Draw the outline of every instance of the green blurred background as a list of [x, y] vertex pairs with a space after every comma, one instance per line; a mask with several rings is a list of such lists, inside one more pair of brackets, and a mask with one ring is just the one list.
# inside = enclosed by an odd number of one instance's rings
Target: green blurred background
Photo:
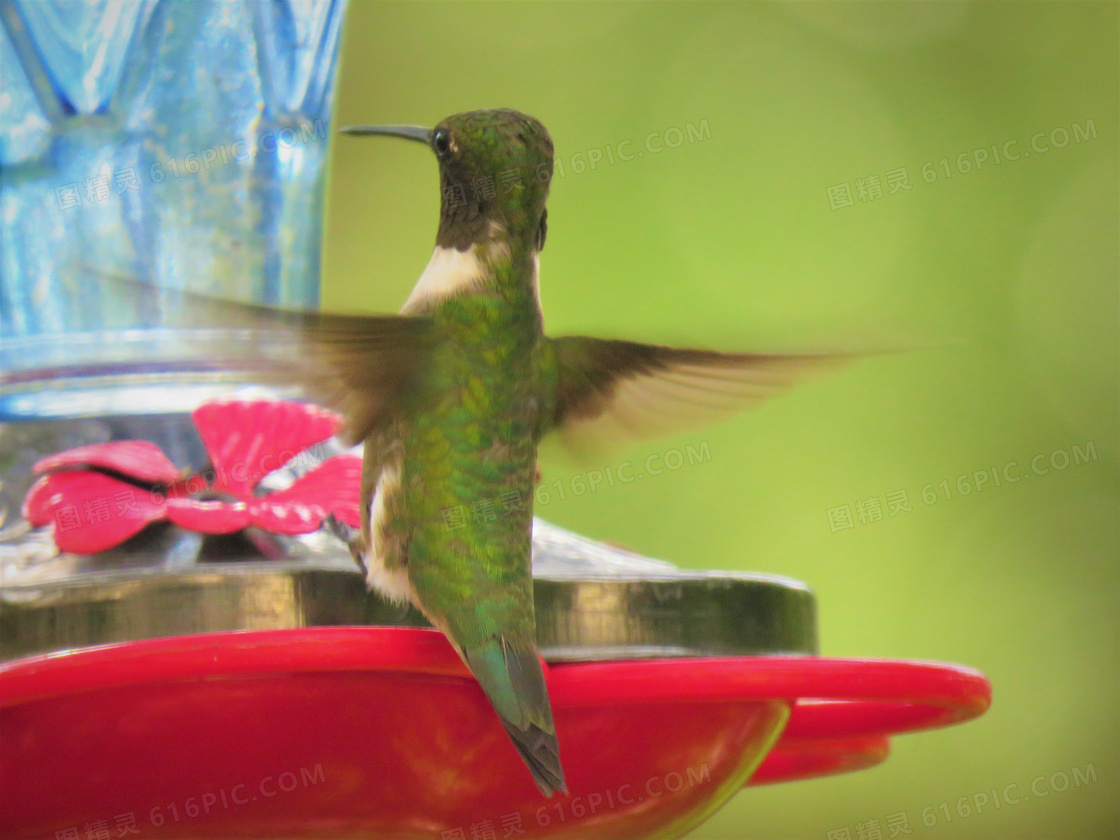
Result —
[[[689, 567], [767, 571], [802, 578], [818, 592], [822, 655], [940, 660], [981, 668], [994, 684], [994, 704], [986, 717], [961, 727], [898, 738], [885, 765], [848, 776], [744, 791], [692, 836], [699, 838], [823, 838], [873, 819], [887, 838], [886, 815], [906, 811], [913, 838], [1111, 838], [1120, 836], [1120, 594], [1117, 389], [1118, 377], [1117, 4], [765, 4], [387, 3], [350, 0], [335, 122], [436, 122], [447, 114], [483, 107], [514, 107], [538, 116], [550, 129], [565, 173], [553, 183], [541, 286], [548, 330], [735, 349], [919, 346], [931, 349], [873, 358], [718, 427], [619, 454], [599, 467], [707, 443], [711, 460], [576, 497], [570, 491], [573, 468], [551, 451], [543, 460], [545, 480], [570, 488], [537, 512], [560, 525]], [[437, 164], [422, 148], [388, 140], [336, 139], [333, 152], [323, 295], [326, 307], [396, 311], [429, 258], [438, 214]], [[1013, 784], [1020, 801], [961, 818], [955, 802]], [[890, 190], [887, 173], [904, 168], [911, 188]], [[888, 511], [896, 491], [905, 491], [911, 510]]]

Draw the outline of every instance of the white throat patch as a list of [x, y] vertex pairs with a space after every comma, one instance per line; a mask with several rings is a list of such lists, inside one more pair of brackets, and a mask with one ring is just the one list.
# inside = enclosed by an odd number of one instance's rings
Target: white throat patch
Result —
[[478, 246], [474, 245], [466, 252], [435, 246], [430, 261], [401, 310], [401, 314], [416, 314], [426, 311], [434, 303], [478, 286], [483, 276], [483, 266], [477, 255]]
[[[400, 312], [404, 315], [417, 315], [429, 311], [442, 300], [481, 288], [485, 281], [486, 269], [504, 261], [508, 265], [510, 258], [509, 244], [497, 238], [482, 244], [475, 244], [465, 252], [453, 248], [435, 247], [430, 260]], [[540, 308], [539, 275], [539, 252], [534, 252], [531, 281], [538, 308]], [[501, 230], [492, 223], [491, 232], [497, 235]]]

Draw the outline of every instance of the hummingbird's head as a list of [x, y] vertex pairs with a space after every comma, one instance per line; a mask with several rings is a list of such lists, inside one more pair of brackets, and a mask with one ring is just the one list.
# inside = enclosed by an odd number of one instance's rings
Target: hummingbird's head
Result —
[[547, 228], [545, 207], [553, 168], [553, 144], [545, 127], [533, 117], [509, 108], [466, 112], [450, 116], [431, 129], [417, 126], [356, 126], [342, 129], [343, 133], [402, 137], [429, 145], [440, 165], [441, 214], [437, 246], [467, 250], [474, 244], [498, 237], [521, 241], [533, 251], [543, 247]]

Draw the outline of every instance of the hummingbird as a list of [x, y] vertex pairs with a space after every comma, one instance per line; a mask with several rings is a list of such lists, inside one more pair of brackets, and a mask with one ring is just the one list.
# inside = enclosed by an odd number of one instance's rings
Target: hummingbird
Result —
[[[360, 528], [350, 546], [371, 587], [394, 601], [413, 604], [451, 643], [481, 687], [544, 797], [567, 790], [548, 692], [536, 645], [530, 554], [538, 446], [544, 435], [557, 432], [572, 446], [609, 439], [621, 442], [676, 432], [733, 414], [841, 361], [841, 356], [738, 354], [581, 336], [547, 337], [544, 332], [539, 290], [540, 258], [548, 237], [547, 206], [555, 152], [549, 133], [537, 119], [512, 109], [456, 113], [432, 128], [409, 125], [358, 126], [341, 129], [344, 134], [401, 138], [425, 145], [438, 162], [441, 202], [434, 251], [398, 315], [335, 315], [309, 312], [288, 321], [299, 328], [302, 361], [313, 363], [322, 395], [343, 414], [350, 441], [363, 444]], [[452, 528], [446, 512], [473, 505], [479, 512]]]

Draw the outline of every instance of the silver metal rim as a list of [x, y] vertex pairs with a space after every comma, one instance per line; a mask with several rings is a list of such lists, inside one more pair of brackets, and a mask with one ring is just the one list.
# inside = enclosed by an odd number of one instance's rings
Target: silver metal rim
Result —
[[[344, 549], [325, 540], [310, 559], [197, 564], [177, 569], [157, 568], [90, 570], [65, 580], [31, 581], [0, 587], [0, 661], [109, 643], [201, 633], [346, 625], [425, 627], [428, 623], [411, 607], [391, 604], [367, 587]], [[534, 570], [538, 644], [544, 658], [557, 662], [692, 656], [813, 655], [817, 652], [815, 595], [799, 581], [775, 576], [682, 571], [667, 563], [641, 558], [573, 534], [538, 520], [534, 530]]]

